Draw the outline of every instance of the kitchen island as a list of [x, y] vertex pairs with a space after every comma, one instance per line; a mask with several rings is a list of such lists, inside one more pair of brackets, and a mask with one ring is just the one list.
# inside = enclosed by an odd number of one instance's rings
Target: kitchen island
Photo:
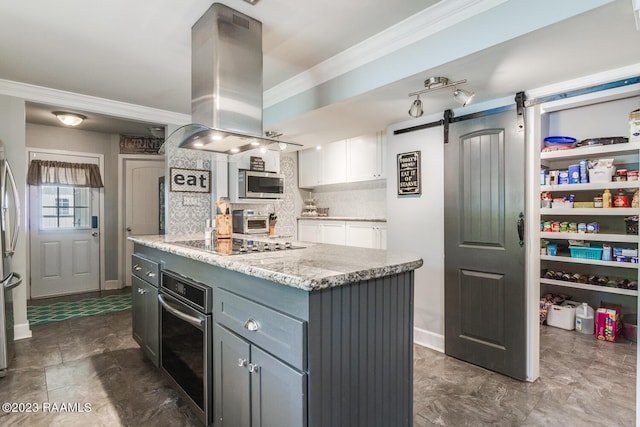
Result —
[[210, 375], [213, 381], [212, 402], [213, 422], [215, 426], [269, 425], [286, 426], [411, 426], [412, 421], [413, 270], [422, 266], [422, 259], [410, 254], [343, 246], [293, 242], [298, 249], [274, 250], [236, 255], [220, 255], [208, 250], [194, 248], [184, 244], [185, 236], [131, 236], [136, 254], [161, 262], [163, 269], [191, 279], [212, 288], [213, 299], [213, 361]]

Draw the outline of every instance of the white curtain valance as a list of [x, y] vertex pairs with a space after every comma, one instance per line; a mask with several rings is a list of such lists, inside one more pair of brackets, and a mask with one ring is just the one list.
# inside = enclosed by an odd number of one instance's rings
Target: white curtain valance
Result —
[[27, 176], [27, 183], [30, 185], [39, 186], [47, 184], [68, 185], [79, 187], [86, 187], [99, 188], [104, 187], [98, 165], [94, 164], [39, 160], [32, 160], [30, 163]]

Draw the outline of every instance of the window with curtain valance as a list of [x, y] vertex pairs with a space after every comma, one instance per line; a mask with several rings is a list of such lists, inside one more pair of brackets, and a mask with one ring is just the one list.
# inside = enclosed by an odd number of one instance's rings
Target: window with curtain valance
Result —
[[40, 186], [49, 184], [64, 185], [70, 185], [76, 187], [86, 187], [99, 188], [104, 187], [99, 168], [97, 164], [61, 162], [59, 161], [37, 160], [32, 160], [30, 163], [27, 176], [27, 184], [35, 186]]

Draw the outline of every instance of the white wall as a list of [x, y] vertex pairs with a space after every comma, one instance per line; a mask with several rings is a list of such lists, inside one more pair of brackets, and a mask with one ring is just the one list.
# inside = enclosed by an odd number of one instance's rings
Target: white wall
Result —
[[[387, 131], [387, 150], [385, 159], [387, 171], [387, 244], [390, 251], [409, 251], [417, 254], [423, 259], [424, 265], [415, 272], [414, 311], [414, 342], [444, 352], [444, 210], [443, 206], [444, 194], [444, 165], [443, 128], [439, 127], [393, 136], [393, 130], [407, 126], [401, 123], [389, 127]], [[397, 197], [397, 154], [411, 151], [421, 151], [422, 196]], [[421, 124], [441, 119], [441, 116], [421, 119]], [[418, 124], [413, 120], [412, 126]]]
[[24, 279], [23, 284], [13, 289], [14, 313], [14, 325], [15, 339], [27, 338], [31, 336], [28, 323], [26, 307], [28, 275], [26, 269], [27, 262], [26, 239], [27, 234], [26, 225], [26, 196], [27, 192], [26, 175], [27, 166], [25, 136], [25, 102], [21, 99], [5, 96], [0, 96], [0, 138], [5, 144], [6, 154], [12, 168], [20, 196], [21, 208], [21, 215], [20, 220], [22, 225], [17, 243], [16, 251], [12, 260], [13, 271], [21, 274]]

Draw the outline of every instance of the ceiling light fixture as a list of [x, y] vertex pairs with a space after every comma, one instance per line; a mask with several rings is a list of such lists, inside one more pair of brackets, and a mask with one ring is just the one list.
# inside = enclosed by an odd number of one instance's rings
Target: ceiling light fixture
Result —
[[165, 134], [165, 128], [161, 126], [152, 126], [148, 128], [148, 129], [151, 135], [155, 138], [164, 138]]
[[461, 81], [450, 82], [448, 78], [444, 77], [430, 77], [424, 81], [425, 89], [413, 92], [408, 94], [409, 97], [416, 97], [411, 106], [408, 112], [410, 116], [416, 118], [422, 116], [423, 112], [422, 102], [419, 95], [429, 92], [449, 87], [454, 87], [453, 98], [463, 106], [469, 105], [475, 93], [455, 87], [460, 84], [466, 83], [466, 79], [460, 80]]
[[83, 122], [87, 117], [83, 115], [74, 113], [58, 111], [54, 111], [53, 113], [57, 118], [60, 122], [67, 126], [76, 126]]

